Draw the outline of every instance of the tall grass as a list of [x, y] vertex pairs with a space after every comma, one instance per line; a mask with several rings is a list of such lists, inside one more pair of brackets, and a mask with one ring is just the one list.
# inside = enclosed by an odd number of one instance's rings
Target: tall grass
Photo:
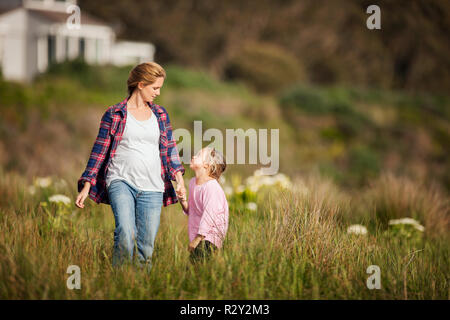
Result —
[[[213, 257], [209, 264], [200, 264], [196, 270], [189, 264], [187, 248], [187, 219], [177, 206], [164, 207], [153, 259], [153, 268], [149, 274], [132, 265], [117, 269], [111, 267], [114, 222], [112, 212], [109, 206], [95, 204], [89, 199], [84, 210], [69, 208], [68, 228], [64, 230], [53, 228], [42, 205], [52, 193], [64, 193], [74, 198], [76, 193], [73, 187], [55, 186], [38, 190], [33, 195], [28, 192], [28, 182], [18, 175], [0, 172], [0, 298], [5, 299], [410, 299], [449, 299], [448, 273], [449, 259], [448, 230], [432, 238], [426, 237], [418, 244], [405, 241], [395, 241], [377, 228], [364, 236], [346, 234], [347, 221], [343, 217], [350, 214], [357, 206], [348, 196], [329, 181], [316, 177], [306, 177], [295, 182], [290, 192], [275, 190], [258, 203], [258, 210], [254, 212], [231, 210], [229, 231], [222, 251]], [[66, 286], [68, 265], [78, 265], [81, 269], [81, 290], [69, 290]], [[381, 270], [381, 290], [370, 290], [366, 287], [367, 269], [371, 265], [378, 265]], [[366, 192], [375, 199], [386, 198], [386, 191], [376, 186]], [[374, 204], [361, 197], [369, 211], [375, 210]], [[423, 211], [426, 229], [428, 213], [436, 219], [433, 211]], [[401, 181], [391, 177], [391, 185], [397, 188]], [[425, 196], [423, 201], [442, 201], [444, 200]], [[50, 204], [50, 212], [57, 214], [58, 207]], [[402, 203], [402, 199], [392, 196], [390, 201]], [[433, 203], [427, 203], [426, 208], [433, 208]], [[448, 218], [448, 207], [442, 207], [446, 212]]]

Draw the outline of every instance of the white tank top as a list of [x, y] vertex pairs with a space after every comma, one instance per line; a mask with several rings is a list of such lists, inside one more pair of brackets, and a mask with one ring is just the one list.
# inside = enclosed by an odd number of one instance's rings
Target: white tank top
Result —
[[142, 121], [137, 120], [130, 112], [128, 112], [124, 131], [116, 152], [109, 165], [106, 180], [107, 188], [113, 179], [125, 180], [133, 186], [142, 191], [155, 191], [164, 192], [164, 183], [161, 174], [161, 163], [159, 145], [160, 129], [156, 117], [152, 111], [150, 119]]

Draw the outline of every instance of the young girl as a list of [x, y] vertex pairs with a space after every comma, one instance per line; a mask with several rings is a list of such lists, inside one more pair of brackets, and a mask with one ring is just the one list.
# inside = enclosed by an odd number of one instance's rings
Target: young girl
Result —
[[227, 231], [228, 225], [228, 205], [225, 194], [218, 181], [221, 175], [226, 170], [226, 165], [225, 160], [222, 154], [213, 148], [202, 148], [191, 160], [190, 167], [195, 173], [195, 177], [190, 180], [189, 187], [189, 199], [187, 202], [185, 194], [179, 192], [178, 195], [182, 207], [185, 214], [189, 215], [188, 222], [190, 260], [194, 263], [200, 259], [209, 257], [210, 253], [221, 247]]

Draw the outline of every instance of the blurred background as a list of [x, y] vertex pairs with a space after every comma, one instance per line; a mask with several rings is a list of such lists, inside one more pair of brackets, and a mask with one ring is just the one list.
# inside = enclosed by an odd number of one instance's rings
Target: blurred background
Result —
[[[157, 61], [167, 70], [167, 77], [161, 95], [155, 102], [167, 108], [174, 128], [193, 129], [193, 120], [203, 120], [203, 130], [210, 128], [280, 128], [280, 171], [292, 177], [314, 172], [331, 178], [343, 188], [354, 189], [364, 186], [384, 172], [392, 172], [422, 183], [437, 183], [447, 195], [450, 189], [449, 150], [450, 141], [449, 110], [450, 62], [448, 34], [450, 7], [448, 1], [376, 1], [381, 9], [381, 30], [368, 30], [366, 9], [374, 1], [205, 1], [169, 0], [165, 1], [109, 0], [86, 1], [62, 0], [0, 0], [0, 58], [2, 74], [0, 82], [0, 165], [5, 172], [14, 172], [31, 180], [34, 176], [65, 176], [73, 185], [84, 170], [104, 109], [126, 98], [126, 82], [130, 68], [143, 61]], [[66, 12], [69, 5], [79, 5], [81, 29], [69, 28], [67, 22], [75, 11]], [[228, 171], [248, 175], [260, 166], [232, 165]]]
[[[321, 299], [449, 299], [448, 281], [450, 221], [450, 114], [449, 99], [450, 71], [449, 28], [450, 2], [446, 0], [372, 1], [318, 1], [166, 0], [162, 1], [112, 0], [0, 0], [0, 298], [13, 299]], [[116, 273], [110, 265], [115, 222], [109, 206], [86, 200], [84, 210], [75, 207], [77, 181], [84, 171], [105, 110], [128, 96], [126, 83], [130, 70], [142, 61], [157, 61], [168, 74], [156, 103], [167, 109], [174, 129], [187, 128], [193, 136], [194, 120], [202, 120], [203, 129], [279, 129], [280, 168], [277, 176], [261, 176], [260, 165], [229, 165], [221, 181], [229, 203], [230, 225], [223, 254], [198, 272], [187, 270], [187, 219], [178, 204], [164, 208], [155, 248], [154, 269], [149, 276], [129, 269]], [[66, 289], [67, 265], [79, 265], [83, 271], [82, 290]], [[374, 265], [381, 267], [382, 290], [368, 290], [366, 269]], [[368, 5], [377, 4], [381, 11], [381, 29], [367, 29]], [[186, 163], [185, 183], [193, 175]]]

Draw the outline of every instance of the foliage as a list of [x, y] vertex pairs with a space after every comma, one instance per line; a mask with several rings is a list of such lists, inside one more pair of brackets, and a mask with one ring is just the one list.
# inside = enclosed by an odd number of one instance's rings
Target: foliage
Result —
[[183, 0], [172, 0], [155, 5], [137, 0], [99, 0], [95, 1], [79, 0], [80, 9], [120, 27], [118, 37], [150, 42], [156, 46], [155, 59], [160, 62], [199, 66], [220, 74], [224, 74], [229, 57], [250, 41], [259, 41], [283, 48], [294, 55], [296, 60], [305, 67], [307, 80], [317, 84], [345, 84], [387, 88], [400, 88], [415, 91], [432, 91], [446, 93], [450, 85], [448, 51], [449, 7], [444, 0], [419, 0], [412, 3], [401, 1], [385, 1], [379, 4], [382, 10], [382, 32], [366, 29], [367, 11], [370, 1], [331, 1], [325, 6], [313, 1], [262, 1], [256, 2], [228, 1], [218, 2], [211, 6], [208, 1], [200, 1], [194, 5], [185, 5]]
[[228, 62], [224, 72], [227, 79], [242, 81], [251, 87], [262, 93], [272, 93], [280, 90], [291, 84], [305, 79], [302, 67], [296, 58], [283, 49], [272, 44], [256, 43], [248, 43], [241, 48]]

